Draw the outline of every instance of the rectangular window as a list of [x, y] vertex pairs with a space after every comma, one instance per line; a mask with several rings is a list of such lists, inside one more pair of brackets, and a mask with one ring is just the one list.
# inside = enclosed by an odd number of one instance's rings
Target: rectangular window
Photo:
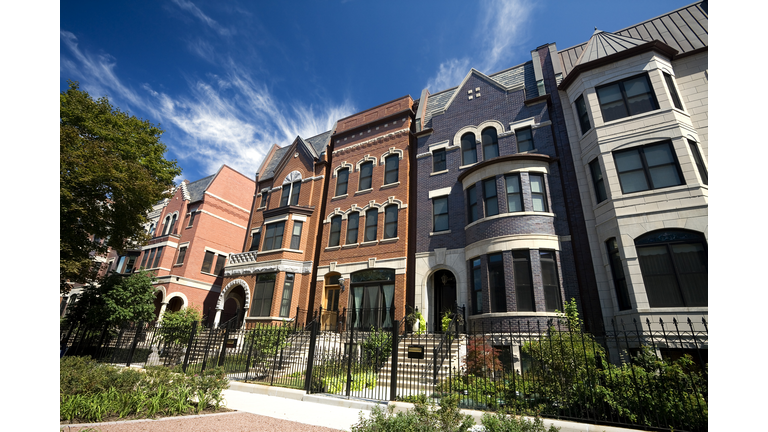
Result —
[[176, 264], [179, 265], [183, 264], [187, 248], [187, 246], [183, 246], [179, 248], [177, 260]]
[[292, 294], [294, 282], [295, 273], [286, 273], [286, 276], [282, 293], [281, 306], [279, 316], [285, 318], [289, 317]]
[[357, 243], [358, 239], [359, 221], [359, 212], [353, 212], [348, 215], [348, 227], [346, 238], [346, 244], [353, 244]]
[[591, 126], [584, 98], [582, 94], [575, 102], [575, 104], [579, 121], [582, 135], [589, 131], [591, 128]]
[[598, 203], [599, 203], [607, 199], [607, 196], [605, 188], [604, 180], [598, 159], [595, 159], [589, 163], [589, 167], [591, 172], [595, 194]]
[[540, 251], [540, 257], [542, 276], [545, 305], [545, 311], [552, 312], [562, 309], [558, 275], [555, 252], [553, 251]]
[[468, 211], [469, 223], [473, 222], [479, 219], [479, 213], [478, 209], [477, 202], [476, 186], [473, 185], [467, 189], [467, 195]]
[[623, 267], [616, 239], [611, 237], [606, 243], [610, 264], [612, 274], [619, 308], [619, 310], [626, 310], [631, 309], [631, 305], [630, 301]]
[[667, 73], [663, 73], [664, 78], [667, 86], [668, 87], [673, 104], [678, 110], [684, 110], [676, 88], [673, 77]]
[[398, 182], [399, 161], [399, 157], [396, 153], [395, 155], [388, 156], [385, 160], [385, 175], [384, 184], [390, 184]]
[[154, 257], [157, 250], [157, 248], [154, 248], [148, 251], [149, 257], [147, 263], [146, 262], [147, 268], [153, 268]]
[[379, 210], [374, 208], [367, 211], [365, 217], [365, 234], [364, 241], [375, 241], [377, 238], [378, 211]]
[[515, 288], [517, 308], [517, 312], [531, 312], [535, 311], [535, 305], [533, 291], [532, 278], [530, 265], [529, 250], [512, 250], [513, 264], [513, 275]]
[[[149, 253], [150, 255], [150, 250], [145, 250], [143, 254], [143, 258], [140, 267], [142, 268], [146, 268], [146, 264], [148, 259]], [[151, 259], [150, 262], [151, 264]]]
[[433, 166], [433, 172], [438, 172], [443, 171], [447, 169], [446, 160], [446, 153], [445, 149], [440, 149], [432, 152]]
[[160, 247], [155, 249], [157, 250], [155, 257], [152, 267], [155, 268], [159, 267], [160, 261], [160, 260], [164, 247]]
[[337, 176], [336, 191], [335, 196], [339, 196], [347, 194], [347, 187], [348, 183], [349, 169], [345, 168], [338, 171]]
[[488, 265], [489, 287], [491, 298], [491, 312], [506, 312], [506, 293], [504, 273], [503, 257], [502, 253], [496, 253], [488, 256]]
[[265, 251], [282, 248], [282, 241], [285, 223], [284, 221], [276, 223], [268, 224], [266, 229], [266, 233], [262, 250]]
[[293, 221], [293, 229], [290, 248], [295, 250], [299, 250], [300, 248], [301, 234], [302, 230], [303, 222], [299, 221]]
[[521, 195], [520, 176], [517, 174], [506, 175], [505, 177], [507, 198], [508, 212], [519, 212], [523, 211], [522, 194]]
[[290, 184], [283, 184], [282, 189], [281, 201], [280, 206], [293, 205], [297, 205], [300, 193], [301, 186], [301, 182], [300, 180]]
[[703, 243], [665, 243], [636, 248], [641, 271], [650, 307], [704, 307], [708, 306], [707, 297], [708, 276], [706, 251]]
[[485, 211], [485, 217], [496, 215], [499, 213], [498, 208], [498, 202], [497, 193], [496, 182], [495, 178], [483, 180], [483, 188]]
[[615, 152], [613, 154], [621, 187], [623, 194], [684, 184], [682, 178], [675, 154], [670, 142], [662, 142]]
[[198, 213], [195, 211], [196, 212], [191, 212], [188, 225], [188, 228], [193, 226], [194, 222], [195, 219]]
[[341, 220], [342, 220], [341, 216], [335, 216], [331, 218], [331, 223], [329, 241], [329, 247], [339, 246], [340, 242]]
[[398, 209], [397, 205], [388, 205], [385, 210], [385, 215], [384, 238], [396, 238], [397, 236], [398, 213]]
[[482, 314], [482, 290], [481, 267], [481, 262], [480, 257], [471, 261], [472, 287], [472, 298], [473, 314]]
[[702, 182], [704, 185], [708, 185], [708, 173], [701, 154], [699, 151], [699, 147], [697, 143], [691, 140], [688, 140], [689, 145], [691, 152]]
[[213, 274], [219, 275], [222, 269], [224, 268], [226, 260], [226, 256], [224, 255], [217, 255], [216, 263], [214, 269]]
[[261, 201], [260, 207], [264, 208], [267, 204], [268, 192], [264, 191], [266, 192], [262, 192]]
[[258, 251], [260, 243], [260, 241], [261, 231], [256, 232], [252, 233], [252, 238], [250, 247], [249, 251]]
[[647, 74], [643, 74], [610, 84], [596, 88], [604, 123], [614, 120], [655, 110], [659, 108], [653, 90], [651, 83]]
[[360, 165], [360, 171], [359, 190], [366, 190], [372, 188], [372, 174], [373, 162], [367, 162]]
[[215, 253], [211, 251], [206, 251], [205, 253], [204, 260], [202, 265], [201, 272], [208, 273], [210, 273], [213, 264], [213, 260], [215, 256]]
[[445, 231], [449, 230], [448, 198], [448, 196], [444, 196], [442, 197], [438, 197], [433, 199], [433, 232]]
[[134, 269], [135, 262], [137, 261], [138, 256], [129, 256], [128, 259], [126, 266], [125, 273], [132, 273]]
[[277, 273], [263, 273], [257, 275], [257, 279], [254, 288], [254, 298], [251, 306], [250, 313], [251, 317], [269, 316]]
[[543, 175], [535, 174], [530, 174], [529, 176], [533, 211], [544, 212], [548, 211], [546, 191]]
[[514, 131], [517, 139], [518, 152], [525, 152], [530, 151], [535, 149], [532, 137], [532, 131], [530, 127], [519, 129]]

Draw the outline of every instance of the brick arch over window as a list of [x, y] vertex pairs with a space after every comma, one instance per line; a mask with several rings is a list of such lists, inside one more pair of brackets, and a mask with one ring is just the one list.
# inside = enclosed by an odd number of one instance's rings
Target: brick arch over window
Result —
[[364, 163], [369, 161], [373, 162], [373, 167], [377, 166], [377, 158], [372, 156], [369, 154], [367, 154], [360, 160], [355, 164], [355, 169], [356, 171], [360, 171], [360, 166]]
[[384, 165], [385, 163], [385, 159], [389, 156], [395, 154], [397, 154], [399, 160], [403, 160], [404, 154], [403, 150], [394, 148], [395, 147], [390, 147], [386, 152], [381, 155], [380, 160], [380, 165]]
[[245, 303], [242, 308], [244, 310], [248, 310], [250, 303], [250, 290], [247, 282], [242, 279], [235, 279], [226, 285], [222, 290], [216, 304], [216, 309], [223, 309], [227, 294], [231, 288], [238, 286], [242, 286], [244, 288], [245, 296]]
[[166, 301], [167, 303], [166, 292], [166, 288], [163, 286], [156, 286], [153, 292], [154, 293], [160, 292], [162, 294], [162, 298], [161, 302], [165, 303]]

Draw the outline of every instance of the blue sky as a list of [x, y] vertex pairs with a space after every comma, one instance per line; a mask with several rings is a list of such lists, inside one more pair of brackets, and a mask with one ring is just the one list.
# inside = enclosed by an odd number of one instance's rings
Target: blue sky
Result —
[[122, 2], [62, 2], [60, 10], [60, 90], [67, 89], [67, 80], [75, 80], [94, 97], [106, 96], [122, 110], [162, 126], [169, 159], [176, 159], [183, 170], [181, 177], [193, 181], [215, 172], [224, 163], [252, 178], [271, 144], [288, 145], [298, 134], [306, 138], [330, 129], [337, 119], [408, 94], [417, 99], [425, 87], [433, 93], [457, 85], [472, 66], [487, 74], [529, 61], [532, 48], [554, 41], [561, 50], [587, 40], [595, 27], [612, 32], [692, 3], [692, 0], [631, 2], [526, 0], [386, 2], [352, 0], [331, 2], [267, 2], [184, 0]]

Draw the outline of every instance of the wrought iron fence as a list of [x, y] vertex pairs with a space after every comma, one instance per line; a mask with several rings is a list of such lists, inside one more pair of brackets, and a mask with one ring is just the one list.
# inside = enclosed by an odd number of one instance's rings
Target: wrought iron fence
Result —
[[436, 400], [451, 394], [459, 395], [461, 408], [499, 410], [600, 424], [640, 427], [651, 430], [707, 431], [708, 372], [707, 368], [708, 322], [612, 322], [608, 331], [597, 334], [585, 333], [574, 321], [537, 319], [523, 320], [470, 321], [462, 326], [463, 310], [456, 308], [442, 334], [412, 332], [404, 322], [392, 319], [389, 328], [361, 328], [357, 314], [375, 315], [371, 310], [344, 310], [331, 326], [327, 311], [296, 311], [296, 316], [283, 324], [246, 324], [239, 327], [205, 328], [197, 324], [176, 328], [163, 327], [155, 323], [132, 323], [119, 327], [88, 328], [76, 325], [61, 331], [62, 355], [87, 355], [106, 363], [144, 366], [163, 365], [197, 373], [211, 367], [223, 367], [231, 379], [298, 388], [308, 392], [377, 400], [408, 400], [420, 394]]

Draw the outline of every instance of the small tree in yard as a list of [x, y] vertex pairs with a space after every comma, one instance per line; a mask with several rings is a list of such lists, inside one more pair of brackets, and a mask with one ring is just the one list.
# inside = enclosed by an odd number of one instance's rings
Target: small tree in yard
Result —
[[[178, 359], [185, 348], [190, 336], [194, 322], [199, 322], [203, 319], [200, 311], [193, 307], [187, 307], [177, 311], [168, 311], [164, 313], [161, 322], [160, 334], [165, 345], [163, 356], [173, 359]], [[201, 325], [197, 326], [196, 334], [199, 334], [201, 330]]]
[[99, 328], [105, 325], [112, 327], [128, 322], [152, 321], [154, 317], [154, 291], [152, 274], [144, 271], [140, 271], [127, 277], [113, 273], [106, 276], [97, 282], [87, 285], [77, 302], [72, 305], [66, 317], [67, 324], [80, 323], [92, 328]]
[[492, 347], [487, 337], [481, 336], [476, 336], [469, 339], [467, 346], [467, 353], [464, 359], [464, 366], [467, 374], [479, 377], [490, 377], [503, 370], [503, 365], [499, 357], [500, 353], [498, 349]]

